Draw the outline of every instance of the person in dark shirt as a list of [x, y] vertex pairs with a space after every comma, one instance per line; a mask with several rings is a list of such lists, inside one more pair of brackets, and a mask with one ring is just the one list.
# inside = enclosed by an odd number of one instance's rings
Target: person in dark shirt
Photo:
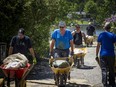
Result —
[[89, 26], [87, 26], [86, 31], [87, 31], [87, 35], [90, 36], [94, 36], [95, 32], [95, 28], [92, 24], [90, 21]]
[[[80, 30], [80, 25], [78, 24], [75, 25], [76, 29], [76, 30], [72, 32], [73, 38], [73, 42], [75, 46], [75, 48], [83, 48], [83, 38], [86, 45], [86, 37], [84, 32]], [[84, 58], [81, 58], [81, 65], [82, 63], [81, 67], [84, 67]]]
[[24, 54], [27, 58], [28, 52], [29, 50], [33, 58], [33, 62], [36, 63], [36, 60], [33, 48], [32, 47], [32, 43], [29, 37], [25, 35], [25, 32], [23, 28], [20, 28], [18, 32], [18, 35], [14, 36], [13, 37], [11, 40], [9, 50], [9, 55], [17, 53], [19, 53]]
[[72, 32], [73, 38], [73, 42], [76, 48], [77, 47], [83, 47], [83, 38], [85, 43], [86, 43], [86, 36], [84, 32], [82, 30], [81, 32], [80, 25], [78, 24], [75, 25], [76, 29], [76, 30]]

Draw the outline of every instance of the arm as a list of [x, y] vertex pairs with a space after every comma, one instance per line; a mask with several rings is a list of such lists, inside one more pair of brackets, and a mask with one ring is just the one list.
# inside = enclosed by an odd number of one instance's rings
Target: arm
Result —
[[29, 50], [29, 51], [31, 54], [33, 58], [33, 60], [36, 59], [34, 49], [32, 47], [32, 42], [30, 38], [28, 38], [28, 42], [27, 46]]
[[8, 55], [11, 55], [13, 52], [13, 47], [11, 46], [10, 45]]
[[86, 36], [84, 32], [83, 31], [82, 35], [84, 39], [85, 45], [86, 43]]
[[73, 37], [75, 35], [75, 31], [73, 31], [72, 33]]
[[70, 40], [71, 52], [74, 52], [73, 41], [74, 40]]
[[53, 51], [53, 49], [55, 42], [55, 40], [53, 38], [50, 45], [50, 53], [54, 52]]
[[96, 57], [98, 57], [99, 49], [100, 51], [100, 45], [101, 45], [98, 41], [96, 49]]
[[33, 48], [29, 48], [29, 50], [33, 58], [35, 58], [35, 54]]

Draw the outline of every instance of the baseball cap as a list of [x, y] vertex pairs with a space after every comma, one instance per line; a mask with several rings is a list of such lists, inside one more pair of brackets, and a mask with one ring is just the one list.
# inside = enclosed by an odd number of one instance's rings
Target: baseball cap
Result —
[[25, 34], [25, 30], [22, 28], [20, 28], [18, 32], [19, 33], [23, 34], [24, 35]]
[[64, 21], [60, 21], [59, 23], [59, 27], [65, 27], [66, 25], [66, 23]]

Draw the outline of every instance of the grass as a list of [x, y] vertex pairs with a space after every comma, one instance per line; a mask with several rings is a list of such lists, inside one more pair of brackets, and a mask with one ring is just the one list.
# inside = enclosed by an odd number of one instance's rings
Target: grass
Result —
[[88, 24], [90, 22], [86, 21], [79, 20], [75, 20], [74, 19], [75, 23], [80, 24]]

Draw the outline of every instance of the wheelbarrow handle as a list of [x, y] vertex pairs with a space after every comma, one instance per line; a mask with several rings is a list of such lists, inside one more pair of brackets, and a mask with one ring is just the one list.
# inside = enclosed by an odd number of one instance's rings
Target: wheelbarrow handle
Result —
[[30, 68], [29, 68], [25, 74], [24, 74], [22, 79], [20, 80], [24, 80], [26, 76], [27, 76], [34, 66], [36, 64], [32, 63], [34, 64], [31, 64]]

